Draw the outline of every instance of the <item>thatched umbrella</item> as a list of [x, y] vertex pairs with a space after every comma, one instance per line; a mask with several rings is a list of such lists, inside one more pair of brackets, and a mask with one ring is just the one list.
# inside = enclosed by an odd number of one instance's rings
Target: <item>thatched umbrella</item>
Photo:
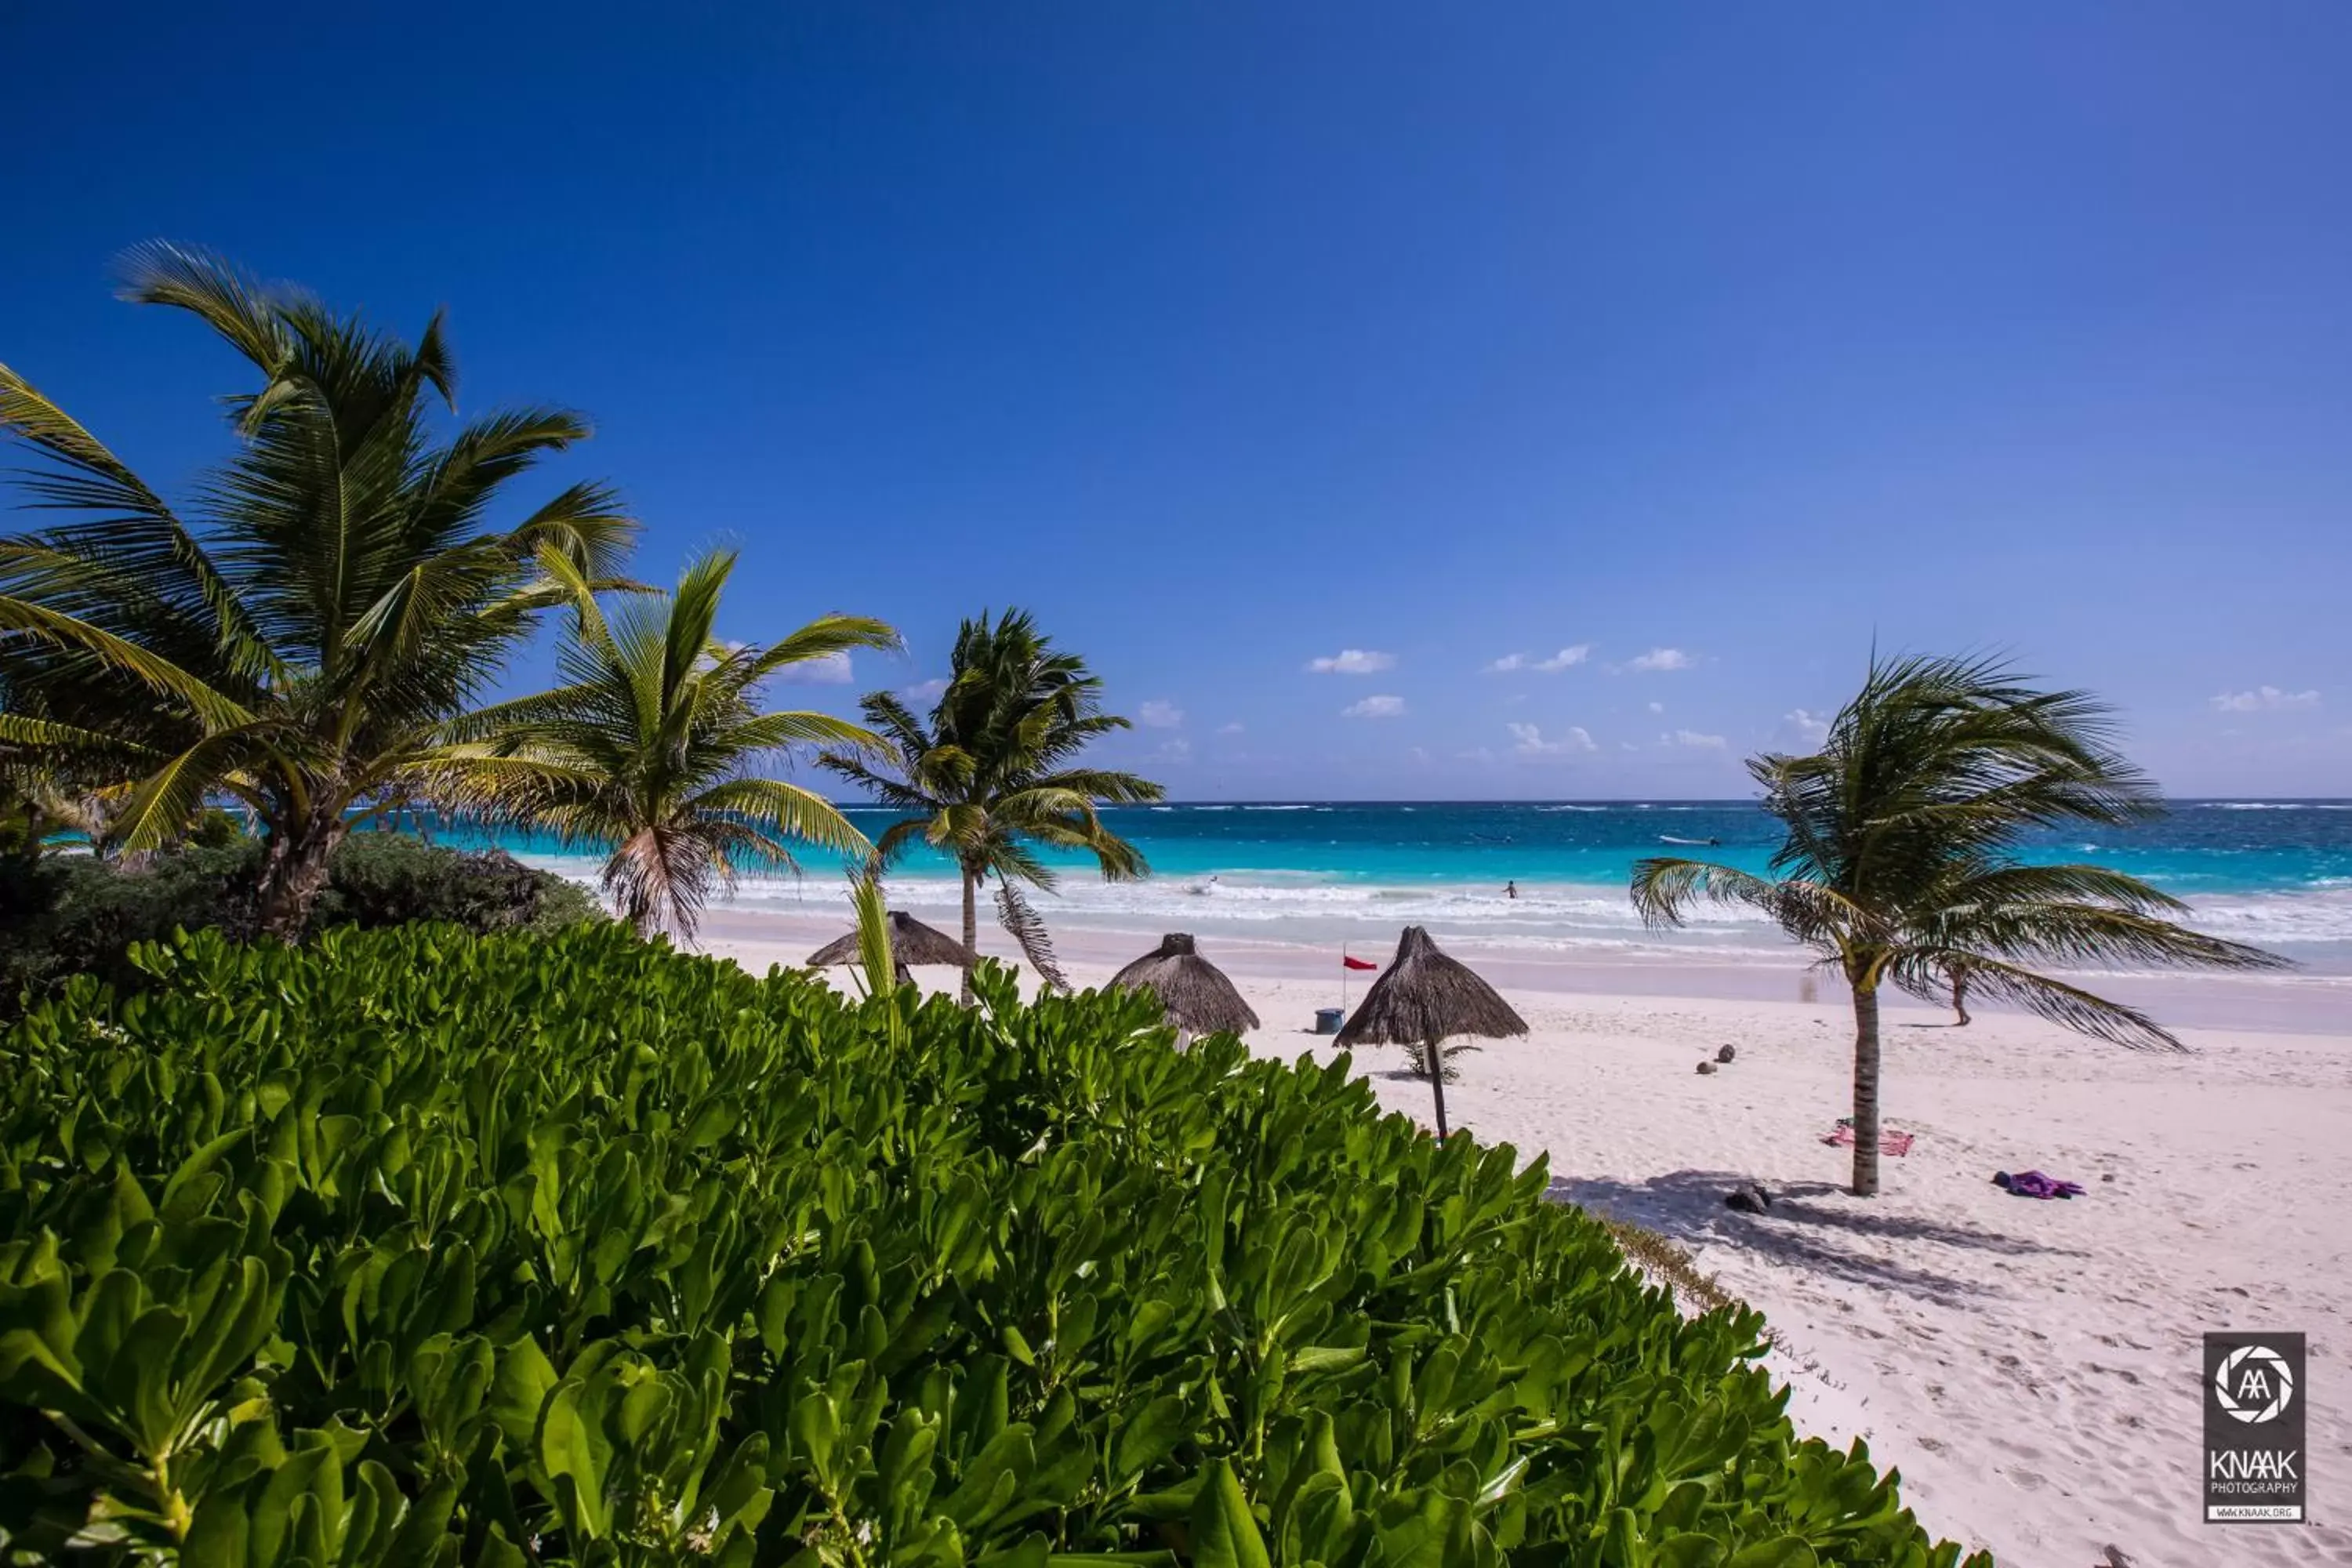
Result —
[[1421, 926], [1406, 928], [1391, 965], [1373, 984], [1336, 1039], [1340, 1046], [1398, 1045], [1424, 1047], [1434, 1095], [1438, 1137], [1447, 1136], [1442, 1042], [1449, 1037], [1504, 1037], [1528, 1035], [1529, 1027], [1494, 989], [1464, 964], [1442, 952]]
[[1197, 952], [1193, 937], [1184, 933], [1169, 933], [1156, 949], [1119, 971], [1109, 983], [1111, 986], [1148, 990], [1159, 996], [1169, 1018], [1190, 1034], [1241, 1033], [1259, 1027], [1259, 1019], [1223, 973]]
[[[977, 963], [977, 955], [955, 940], [901, 911], [888, 911], [889, 937], [896, 977], [901, 984], [911, 980], [910, 966], [947, 966], [967, 971]], [[805, 966], [814, 968], [859, 964], [861, 958], [858, 931], [854, 931], [812, 954]]]

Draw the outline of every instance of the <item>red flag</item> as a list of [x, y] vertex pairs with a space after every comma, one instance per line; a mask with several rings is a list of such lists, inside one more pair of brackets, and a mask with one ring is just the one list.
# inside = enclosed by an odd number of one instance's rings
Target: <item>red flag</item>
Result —
[[1377, 969], [1378, 965], [1375, 962], [1358, 958], [1343, 953], [1343, 966], [1349, 971], [1372, 971]]

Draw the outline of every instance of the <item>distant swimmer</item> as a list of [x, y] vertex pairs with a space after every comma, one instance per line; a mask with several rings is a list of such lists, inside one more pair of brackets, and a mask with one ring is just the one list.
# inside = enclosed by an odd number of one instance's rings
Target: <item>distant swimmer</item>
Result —
[[1188, 889], [1193, 896], [1209, 896], [1215, 892], [1219, 880], [1218, 875], [1212, 875], [1202, 883], [1195, 885]]
[[1517, 897], [1515, 880], [1507, 881], [1506, 889], [1507, 899], [1515, 900]]

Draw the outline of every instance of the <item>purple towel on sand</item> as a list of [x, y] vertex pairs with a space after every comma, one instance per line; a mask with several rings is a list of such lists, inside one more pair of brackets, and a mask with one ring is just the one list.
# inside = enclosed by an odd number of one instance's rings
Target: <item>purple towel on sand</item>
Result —
[[2085, 1189], [2077, 1183], [2054, 1179], [2036, 1169], [2016, 1173], [1997, 1173], [1993, 1181], [2014, 1195], [2041, 1199], [2069, 1198], [2084, 1194]]

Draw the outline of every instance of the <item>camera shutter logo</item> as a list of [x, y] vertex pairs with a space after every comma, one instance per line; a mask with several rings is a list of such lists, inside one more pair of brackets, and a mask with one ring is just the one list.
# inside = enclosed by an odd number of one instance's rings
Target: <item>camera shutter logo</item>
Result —
[[2214, 1375], [2214, 1394], [2221, 1411], [2245, 1424], [2261, 1424], [2273, 1420], [2287, 1410], [2294, 1395], [2293, 1376], [2285, 1360], [2276, 1351], [2259, 1343], [2237, 1347], [2224, 1359]]

